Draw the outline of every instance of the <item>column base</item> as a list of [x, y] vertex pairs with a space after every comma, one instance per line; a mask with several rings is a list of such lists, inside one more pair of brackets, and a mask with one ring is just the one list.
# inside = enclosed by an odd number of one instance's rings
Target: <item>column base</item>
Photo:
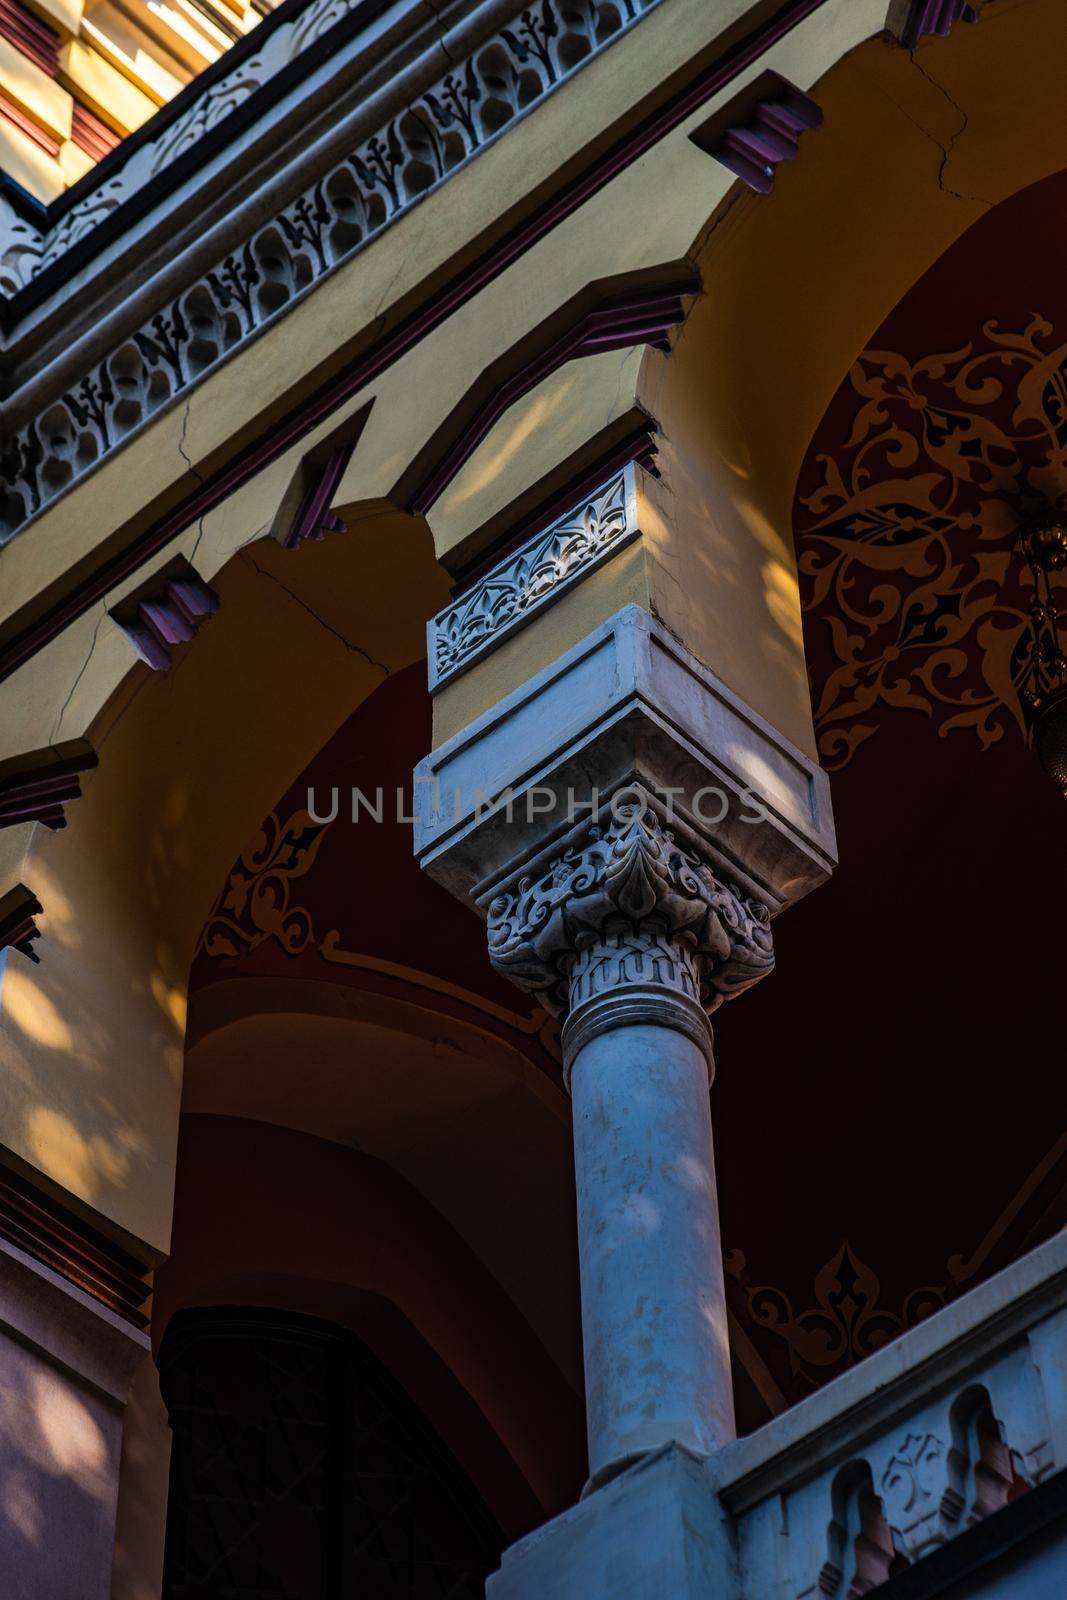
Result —
[[485, 1600], [734, 1600], [736, 1593], [732, 1536], [726, 1515], [704, 1469], [703, 1459], [673, 1444], [638, 1462], [602, 1487], [583, 1496], [579, 1504], [505, 1551], [500, 1570], [488, 1581]]

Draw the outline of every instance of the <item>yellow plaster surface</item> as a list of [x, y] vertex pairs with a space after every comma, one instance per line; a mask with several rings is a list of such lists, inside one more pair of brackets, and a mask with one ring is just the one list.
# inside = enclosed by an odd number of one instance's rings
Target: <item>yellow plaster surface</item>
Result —
[[58, 164], [26, 135], [5, 119], [0, 119], [0, 168], [37, 198], [47, 203], [63, 191], [64, 184]]
[[[849, 362], [908, 286], [989, 204], [1067, 164], [1059, 82], [1067, 19], [1059, 0], [999, 0], [980, 21], [910, 55], [872, 39], [818, 82], [827, 123], [777, 175], [773, 197], [744, 196], [724, 208], [728, 177], [678, 129], [374, 384], [375, 407], [342, 486], [341, 501], [379, 502], [484, 366], [593, 279], [698, 254], [706, 288], [670, 356], [618, 362], [619, 382], [661, 422], [664, 482], [644, 494], [643, 537], [438, 697], [436, 739], [447, 737], [629, 600], [648, 606], [743, 697], [799, 745], [812, 750], [788, 527], [796, 472], [812, 432]], [[424, 524], [402, 517], [362, 520], [357, 535], [287, 553], [265, 545], [231, 554], [271, 521], [307, 440], [175, 545], [218, 579], [224, 607], [168, 675], [130, 667], [129, 645], [99, 605], [0, 690], [0, 756], [89, 730], [102, 757], [61, 835], [11, 830], [2, 862], [45, 901], [46, 958], [38, 969], [12, 955], [0, 997], [0, 1139], [129, 1233], [164, 1250], [168, 1231], [186, 972], [197, 931], [224, 872], [285, 784], [382, 675], [423, 653], [422, 624], [448, 597]], [[272, 417], [405, 295], [432, 284], [451, 255], [648, 90], [650, 59], [665, 76], [742, 7], [672, 0], [436, 195], [421, 205], [0, 552], [4, 607], [22, 605], [121, 529], [135, 530], [191, 480], [182, 451], [201, 469], [226, 457], [239, 431]], [[485, 443], [438, 509], [439, 555], [537, 478], [603, 413], [604, 386], [594, 373], [532, 429], [521, 405]], [[837, 0], [778, 45], [768, 63], [807, 88], [884, 13], [884, 0]]]
[[95, 160], [71, 140], [67, 140], [60, 146], [59, 163], [64, 182], [69, 187], [94, 167]]
[[158, 104], [131, 81], [96, 50], [89, 47], [81, 39], [70, 39], [61, 51], [61, 70], [82, 99], [109, 122], [125, 131], [132, 131], [154, 114]]
[[[268, 540], [250, 545], [215, 578], [222, 606], [166, 674], [135, 666], [90, 733], [101, 759], [59, 834], [37, 828], [18, 874], [44, 903], [40, 966], [11, 955], [0, 996], [0, 1136], [8, 1148], [100, 1212], [112, 1225], [156, 1251], [167, 1249], [182, 1068], [186, 980], [198, 932], [230, 866], [293, 776], [373, 687], [423, 653], [423, 617], [443, 603], [447, 590], [422, 523], [395, 516], [293, 553]], [[108, 618], [101, 617], [97, 650], [131, 649]]]
[[631, 411], [643, 352], [642, 348], [572, 360], [515, 404], [437, 502], [428, 517], [439, 553], [448, 553], [475, 529], [508, 506], [560, 463], [576, 453], [590, 436]]
[[84, 7], [80, 0], [27, 0], [27, 3], [50, 23], [66, 33], [75, 34], [78, 30]]
[[[661, 481], [643, 472], [638, 474], [638, 521], [642, 536], [463, 674], [447, 683], [434, 699], [434, 744], [442, 743], [581, 640], [601, 622], [630, 602], [643, 606], [750, 705], [800, 747], [814, 754], [796, 575], [790, 541], [760, 521], [753, 507], [742, 499], [700, 425], [707, 400], [684, 389], [672, 398], [671, 421], [679, 425], [660, 445]], [[688, 439], [684, 425], [687, 417], [694, 419]]]

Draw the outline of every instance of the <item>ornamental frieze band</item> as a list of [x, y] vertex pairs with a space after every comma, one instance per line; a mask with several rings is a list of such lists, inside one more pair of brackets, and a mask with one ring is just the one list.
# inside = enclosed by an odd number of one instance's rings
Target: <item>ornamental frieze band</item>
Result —
[[592, 497], [531, 538], [515, 553], [479, 580], [471, 590], [431, 620], [427, 628], [430, 689], [435, 690], [489, 652], [608, 557], [615, 554], [638, 535], [635, 472], [632, 462], [610, 479]]
[[[237, 248], [162, 307], [53, 403], [7, 438], [0, 456], [0, 543], [9, 538], [59, 494], [333, 270], [437, 186], [661, 0], [600, 0], [578, 9], [560, 0], [542, 0], [514, 17], [464, 61], [455, 64]], [[26, 241], [18, 240], [20, 259], [25, 257]]]

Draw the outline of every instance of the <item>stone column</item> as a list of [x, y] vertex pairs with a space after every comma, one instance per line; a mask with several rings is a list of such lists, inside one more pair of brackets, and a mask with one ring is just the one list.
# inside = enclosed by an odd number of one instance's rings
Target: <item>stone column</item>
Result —
[[[438, 882], [486, 917], [491, 963], [561, 1019], [565, 1071], [573, 1098], [591, 1487], [612, 1479], [629, 1461], [673, 1442], [705, 1454], [732, 1436], [733, 1418], [709, 1110], [711, 1035], [708, 1013], [771, 970], [773, 919], [827, 879], [834, 863], [835, 842], [827, 782], [817, 765], [737, 696], [644, 608], [629, 603], [506, 695], [485, 693], [488, 707], [433, 750], [417, 768], [415, 844], [419, 861]], [[543, 534], [509, 557], [429, 627], [437, 697], [454, 687], [447, 673], [494, 673], [493, 637], [516, 627], [521, 607], [499, 604], [513, 570], [542, 573]], [[633, 482], [616, 505], [624, 533], [635, 528], [641, 496]], [[472, 640], [466, 663], [457, 657], [467, 624]], [[545, 579], [531, 604], [547, 606]], [[585, 548], [596, 517], [583, 521]]]
[[649, 795], [634, 787], [615, 798], [603, 821], [584, 830], [540, 875], [496, 896], [489, 905], [488, 934], [492, 964], [562, 1017], [565, 1073], [573, 1099], [590, 1484], [602, 1483], [640, 1455], [672, 1441], [706, 1453], [733, 1436], [733, 1410], [709, 1103], [713, 1043], [707, 1012], [764, 975], [774, 965], [767, 903], [719, 879], [699, 854], [679, 843]]

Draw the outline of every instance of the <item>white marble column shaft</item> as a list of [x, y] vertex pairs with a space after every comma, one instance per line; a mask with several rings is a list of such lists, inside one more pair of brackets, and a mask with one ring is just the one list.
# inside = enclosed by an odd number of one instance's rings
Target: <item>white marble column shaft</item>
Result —
[[636, 1457], [673, 1440], [707, 1453], [735, 1435], [709, 1104], [709, 1063], [704, 1047], [685, 1031], [652, 1022], [635, 1022], [600, 1031], [580, 1046], [571, 1064], [587, 1420], [591, 1482], [602, 1480]]
[[719, 878], [699, 855], [684, 847], [642, 793], [581, 834], [540, 876], [526, 875], [489, 906], [489, 943], [493, 964], [563, 1017], [564, 1064], [573, 1099], [584, 1353], [591, 1484], [602, 1482], [636, 1458], [672, 1441], [707, 1453], [734, 1436], [733, 1410], [709, 1103], [712, 1051], [708, 1010], [761, 978], [774, 963], [766, 906]]

